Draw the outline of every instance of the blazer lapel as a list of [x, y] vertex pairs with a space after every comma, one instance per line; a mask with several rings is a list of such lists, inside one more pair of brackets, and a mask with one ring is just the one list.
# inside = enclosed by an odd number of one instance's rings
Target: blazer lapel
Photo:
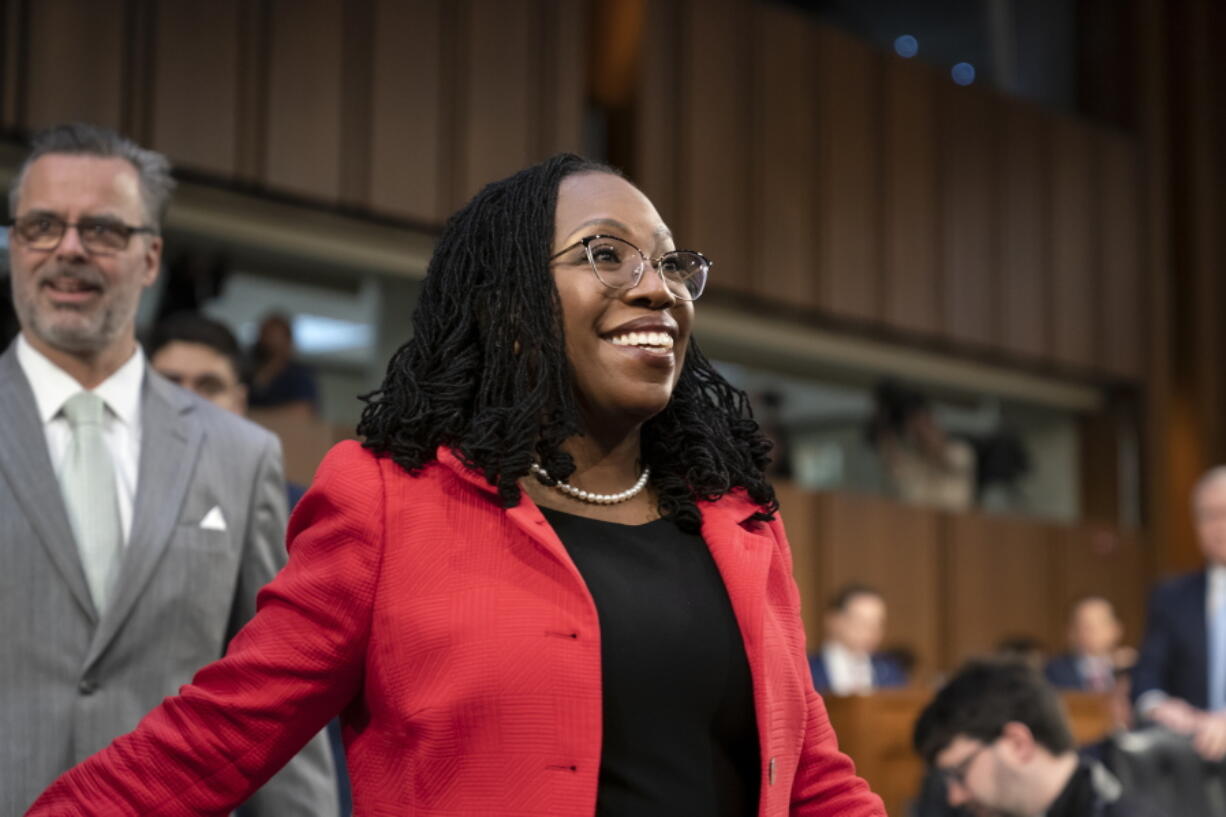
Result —
[[742, 523], [759, 509], [739, 493], [725, 495], [714, 503], [700, 503], [703, 515], [702, 534], [722, 577], [743, 637], [752, 668], [756, 666], [761, 647], [766, 585], [773, 551], [771, 535], [750, 531]]
[[83, 570], [75, 538], [46, 444], [45, 432], [40, 422], [33, 392], [17, 359], [15, 343], [0, 358], [0, 467], [27, 518], [83, 613], [94, 623], [98, 620]]
[[190, 398], [147, 368], [142, 386], [140, 463], [132, 526], [112, 601], [103, 614], [87, 659], [87, 664], [100, 656], [136, 603], [173, 535], [191, 479], [204, 433]]

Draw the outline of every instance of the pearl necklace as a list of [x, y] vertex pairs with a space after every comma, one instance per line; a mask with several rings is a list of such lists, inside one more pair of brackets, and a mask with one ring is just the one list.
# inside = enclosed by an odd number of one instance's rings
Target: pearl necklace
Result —
[[[636, 483], [629, 489], [618, 493], [608, 494], [596, 493], [577, 488], [564, 481], [559, 480], [555, 481], [552, 487], [578, 500], [595, 504], [616, 504], [626, 501], [640, 493], [646, 487], [650, 474], [650, 467], [646, 466], [643, 470]], [[530, 467], [531, 472], [543, 481], [551, 479], [547, 472], [540, 465], [533, 463]]]

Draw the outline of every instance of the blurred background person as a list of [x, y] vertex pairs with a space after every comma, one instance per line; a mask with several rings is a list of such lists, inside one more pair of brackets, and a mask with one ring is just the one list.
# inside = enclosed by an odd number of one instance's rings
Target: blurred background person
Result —
[[153, 368], [172, 382], [227, 410], [240, 415], [245, 414], [247, 406], [247, 387], [241, 381], [241, 351], [236, 338], [226, 325], [195, 312], [177, 312], [165, 318], [154, 327], [146, 348]]
[[1032, 667], [1009, 661], [975, 661], [966, 665], [946, 683], [921, 713], [914, 730], [914, 748], [945, 784], [948, 804], [974, 813], [1010, 817], [1158, 817], [1156, 810], [1136, 793], [1126, 792], [1118, 779], [1099, 761], [1077, 753], [1057, 695]]
[[316, 375], [313, 369], [297, 360], [292, 320], [284, 314], [274, 313], [266, 316], [261, 323], [255, 345], [252, 349], [248, 396], [249, 405], [254, 408], [274, 408], [316, 416], [319, 408], [319, 395]]
[[1226, 466], [1218, 466], [1204, 474], [1192, 492], [1192, 507], [1198, 539], [1206, 563], [1203, 569], [1165, 581], [1152, 590], [1145, 633], [1133, 677], [1133, 689], [1138, 715], [1180, 733], [1190, 735], [1201, 756], [1214, 761], [1226, 758]]
[[874, 391], [874, 413], [869, 423], [868, 437], [880, 456], [896, 493], [905, 502], [954, 510], [965, 510], [972, 506], [975, 496], [975, 453], [971, 444], [948, 436], [936, 421], [928, 398], [917, 390], [892, 379], [880, 383]]
[[1069, 651], [1051, 658], [1043, 669], [1047, 680], [1057, 688], [1101, 692], [1109, 691], [1115, 687], [1117, 670], [1130, 666], [1129, 652], [1121, 649], [1123, 628], [1110, 601], [1100, 596], [1088, 596], [1077, 601], [1071, 608], [1068, 633]]
[[869, 693], [876, 689], [906, 686], [907, 678], [903, 669], [893, 658], [877, 652], [884, 639], [887, 614], [886, 600], [877, 590], [862, 584], [850, 584], [838, 591], [830, 600], [824, 619], [825, 638], [820, 651], [810, 657], [810, 667], [817, 690], [842, 695]]

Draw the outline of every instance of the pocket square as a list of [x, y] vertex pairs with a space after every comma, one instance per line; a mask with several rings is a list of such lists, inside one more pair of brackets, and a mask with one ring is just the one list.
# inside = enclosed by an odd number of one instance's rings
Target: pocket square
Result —
[[202, 519], [199, 525], [201, 529], [224, 531], [227, 529], [226, 523], [220, 507], [215, 505]]

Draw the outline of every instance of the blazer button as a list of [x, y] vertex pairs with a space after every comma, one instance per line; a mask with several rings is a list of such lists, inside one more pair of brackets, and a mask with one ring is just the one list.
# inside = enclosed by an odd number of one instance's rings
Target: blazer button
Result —
[[768, 781], [769, 785], [773, 785], [775, 783], [776, 763], [776, 759], [771, 756], [768, 766]]
[[92, 678], [83, 678], [79, 684], [79, 692], [83, 695], [91, 695], [97, 691], [99, 687], [98, 682]]

